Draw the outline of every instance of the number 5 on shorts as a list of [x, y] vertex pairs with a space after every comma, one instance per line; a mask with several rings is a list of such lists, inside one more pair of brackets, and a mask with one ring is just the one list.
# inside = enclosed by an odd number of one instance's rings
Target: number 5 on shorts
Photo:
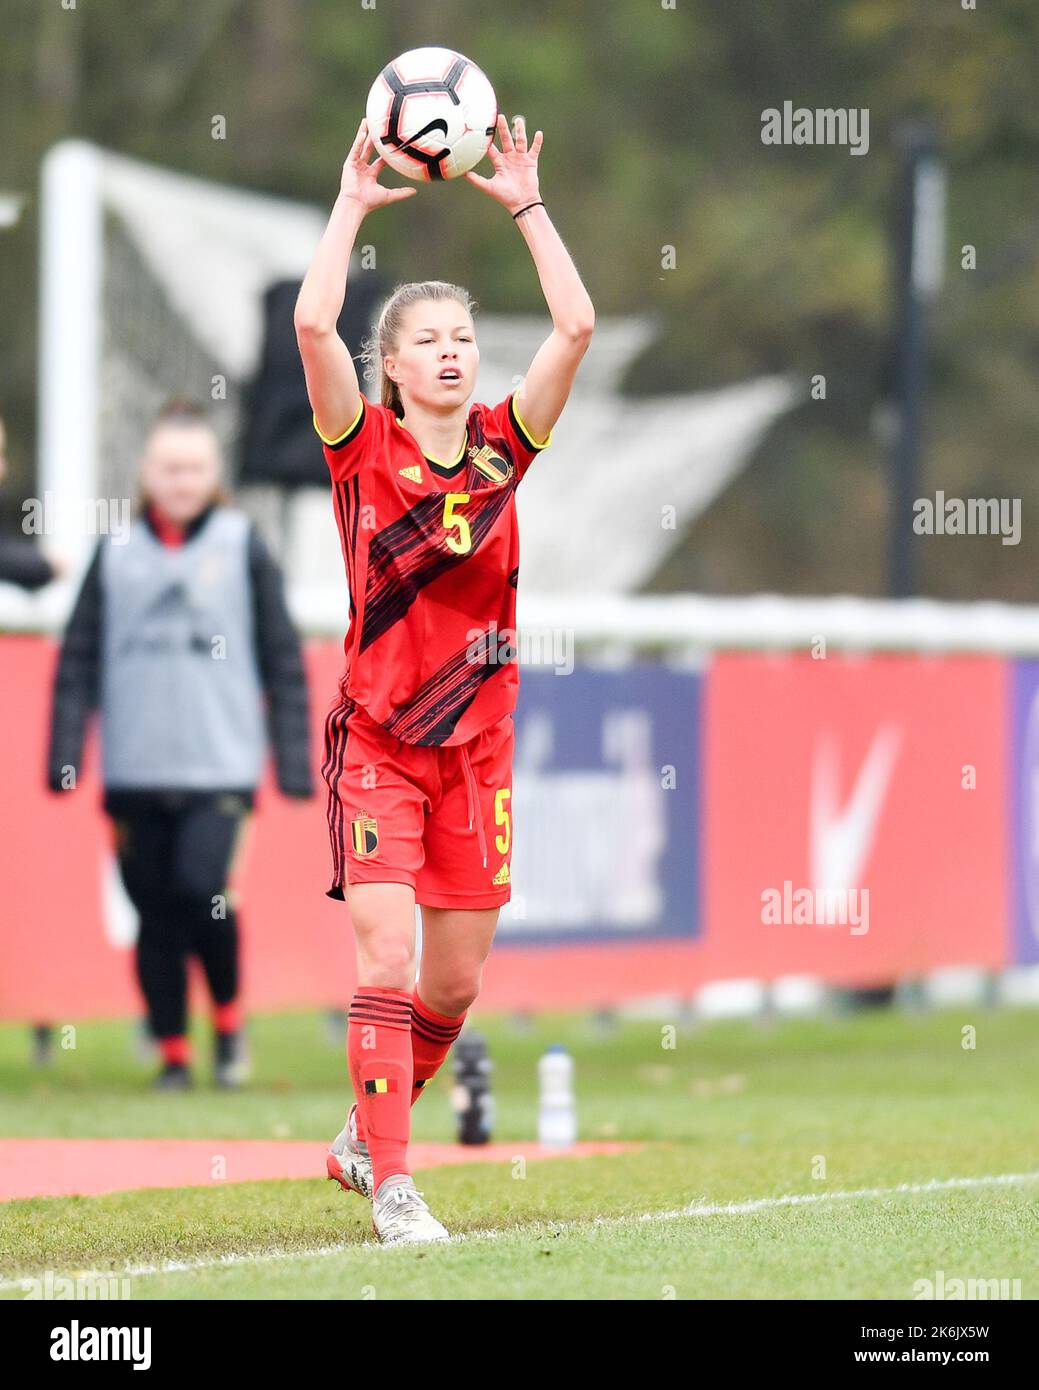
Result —
[[506, 804], [510, 798], [512, 792], [507, 788], [502, 788], [495, 791], [495, 824], [505, 826], [504, 834], [500, 834], [495, 837], [495, 847], [503, 855], [508, 853], [511, 840], [511, 823], [509, 811]]

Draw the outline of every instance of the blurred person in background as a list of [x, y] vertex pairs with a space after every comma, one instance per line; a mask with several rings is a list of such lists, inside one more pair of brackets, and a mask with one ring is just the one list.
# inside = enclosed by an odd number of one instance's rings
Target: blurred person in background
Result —
[[[0, 536], [0, 582], [12, 583], [29, 591], [39, 589], [65, 573], [65, 565], [57, 557], [46, 555], [29, 542]], [[4, 420], [0, 416], [0, 487], [4, 482], [7, 470], [6, 429]]]
[[281, 574], [251, 520], [231, 505], [221, 483], [221, 453], [216, 435], [201, 409], [189, 402], [173, 401], [159, 414], [147, 438], [140, 467], [137, 516], [123, 537], [102, 537], [85, 577], [64, 637], [55, 678], [47, 776], [53, 792], [74, 788], [89, 716], [100, 708], [103, 807], [112, 819], [121, 878], [140, 918], [135, 967], [163, 1064], [156, 1086], [179, 1090], [192, 1085], [190, 1042], [187, 1033], [188, 956], [199, 958], [212, 996], [216, 1084], [235, 1087], [248, 1072], [239, 1011], [239, 940], [235, 905], [228, 891], [270, 741], [280, 792], [291, 797], [312, 796], [307, 691], [298, 636], [286, 608]]

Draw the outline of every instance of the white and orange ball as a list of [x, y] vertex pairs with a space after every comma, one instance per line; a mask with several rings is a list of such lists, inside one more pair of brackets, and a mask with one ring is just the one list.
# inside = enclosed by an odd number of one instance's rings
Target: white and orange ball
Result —
[[481, 161], [494, 138], [498, 112], [494, 90], [483, 71], [465, 56], [445, 48], [427, 47], [407, 51], [385, 66], [368, 94], [366, 113], [369, 134], [379, 155], [396, 171], [416, 181], [438, 181], [460, 177]]

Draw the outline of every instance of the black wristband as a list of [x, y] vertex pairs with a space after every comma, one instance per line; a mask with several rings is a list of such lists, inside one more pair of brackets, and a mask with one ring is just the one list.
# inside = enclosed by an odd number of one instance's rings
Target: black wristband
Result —
[[526, 207], [520, 209], [517, 213], [513, 214], [514, 220], [523, 213], [537, 206], [545, 206], [544, 202], [539, 200], [539, 201], [532, 203]]

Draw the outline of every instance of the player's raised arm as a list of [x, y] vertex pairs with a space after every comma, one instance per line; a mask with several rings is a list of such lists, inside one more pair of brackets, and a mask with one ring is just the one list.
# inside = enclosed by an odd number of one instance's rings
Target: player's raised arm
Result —
[[335, 440], [352, 424], [360, 408], [360, 389], [350, 352], [338, 334], [337, 325], [344, 301], [350, 257], [361, 221], [371, 209], [414, 196], [416, 188], [392, 189], [381, 186], [376, 179], [385, 162], [380, 158], [369, 164], [368, 157], [373, 145], [363, 119], [342, 171], [341, 187], [327, 226], [297, 298], [294, 323], [310, 400], [321, 435]]
[[490, 181], [469, 171], [464, 177], [498, 201], [512, 213], [530, 249], [553, 323], [552, 332], [535, 354], [522, 386], [515, 392], [524, 423], [536, 441], [545, 440], [561, 414], [570, 393], [577, 369], [594, 332], [594, 307], [569, 254], [540, 199], [537, 158], [542, 142], [542, 132], [538, 130], [528, 150], [524, 118], [516, 115], [513, 136], [503, 113], [498, 115], [498, 133], [502, 146], [500, 151], [492, 144], [487, 153], [496, 171]]

